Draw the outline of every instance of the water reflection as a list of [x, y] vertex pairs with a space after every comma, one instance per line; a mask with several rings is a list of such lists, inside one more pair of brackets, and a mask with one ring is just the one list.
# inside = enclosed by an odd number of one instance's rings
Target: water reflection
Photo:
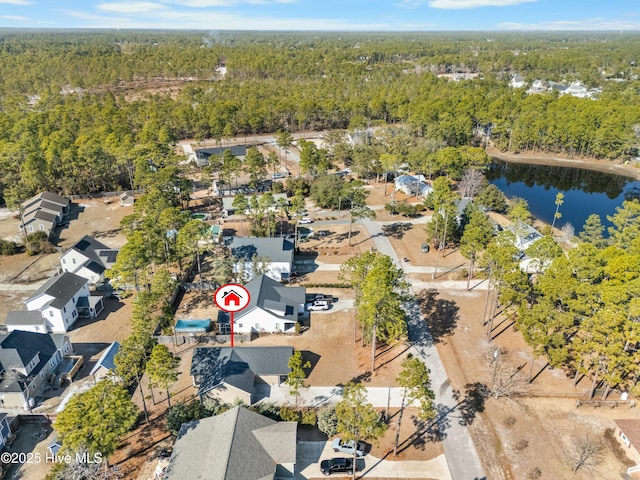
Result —
[[[492, 184], [494, 180], [502, 178], [508, 183], [520, 182], [530, 188], [537, 187], [552, 188], [559, 191], [566, 192], [572, 190], [580, 190], [586, 193], [603, 193], [610, 199], [615, 199], [619, 197], [630, 182], [634, 182], [633, 178], [590, 170], [556, 166], [532, 165], [509, 163], [494, 160], [487, 173], [487, 178]], [[640, 192], [628, 193], [637, 196]]]
[[517, 196], [527, 200], [531, 213], [541, 220], [550, 224], [553, 220], [556, 193], [561, 192], [565, 195], [564, 202], [560, 209], [562, 216], [556, 224], [560, 227], [569, 222], [575, 229], [576, 233], [581, 231], [587, 217], [594, 213], [599, 215], [604, 225], [610, 225], [605, 216], [615, 214], [615, 209], [625, 200], [640, 199], [640, 182], [629, 177], [590, 170], [559, 166], [532, 165], [509, 163], [495, 159], [486, 173], [488, 181], [499, 188], [510, 198]]

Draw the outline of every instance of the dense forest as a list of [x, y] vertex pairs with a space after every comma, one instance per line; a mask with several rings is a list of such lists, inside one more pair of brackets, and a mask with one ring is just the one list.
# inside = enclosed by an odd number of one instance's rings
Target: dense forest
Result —
[[[636, 156], [640, 126], [640, 84], [636, 65], [640, 44], [639, 35], [581, 34], [416, 33], [412, 34], [231, 33], [128, 31], [27, 32], [0, 30], [0, 194], [9, 206], [43, 188], [70, 194], [134, 187], [146, 169], [175, 163], [172, 145], [181, 138], [229, 138], [241, 134], [287, 131], [360, 128], [373, 125], [403, 124], [415, 139], [450, 148], [479, 143], [478, 133], [491, 131], [491, 141], [501, 150], [530, 150], [624, 160]], [[517, 72], [527, 78], [569, 82], [578, 79], [586, 85], [604, 88], [597, 100], [550, 94], [527, 95], [524, 89], [510, 89], [508, 80]], [[453, 83], [438, 73], [479, 72], [477, 79]]]

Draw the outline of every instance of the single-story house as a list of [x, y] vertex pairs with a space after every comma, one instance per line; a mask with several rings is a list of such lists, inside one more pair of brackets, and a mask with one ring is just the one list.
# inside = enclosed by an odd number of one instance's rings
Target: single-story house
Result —
[[636, 463], [637, 466], [640, 466], [640, 420], [634, 419], [622, 419], [620, 420], [615, 420], [616, 427], [614, 435], [618, 440], [627, 456]]
[[52, 277], [46, 282], [30, 297], [25, 302], [28, 311], [39, 311], [47, 324], [47, 330], [53, 332], [67, 332], [79, 317], [95, 318], [104, 308], [102, 296], [91, 296], [88, 287], [88, 281], [84, 278], [71, 272], [65, 272], [60, 275]]
[[112, 249], [90, 236], [86, 235], [61, 255], [60, 260], [61, 268], [63, 272], [69, 272], [87, 279], [90, 285], [96, 285], [105, 281], [104, 273], [115, 264], [119, 250]]
[[247, 146], [243, 145], [233, 145], [235, 146], [204, 148], [195, 150], [196, 158], [196, 162], [198, 166], [205, 166], [209, 164], [209, 157], [213, 155], [217, 155], [222, 156], [226, 150], [229, 150], [233, 156], [237, 157], [243, 160], [246, 155]]
[[294, 243], [283, 237], [232, 237], [231, 241], [228, 246], [234, 259], [233, 273], [243, 273], [244, 278], [247, 282], [255, 277], [256, 266], [267, 275], [277, 281], [289, 280], [294, 259]]
[[421, 197], [425, 197], [432, 191], [432, 187], [427, 183], [425, 177], [421, 175], [414, 176], [410, 175], [401, 175], [396, 177], [394, 181], [395, 191], [401, 191], [408, 195], [415, 195]]
[[126, 192], [124, 192], [119, 195], [120, 206], [130, 206], [134, 204], [135, 200], [133, 196]]
[[282, 284], [265, 275], [261, 275], [244, 285], [250, 294], [250, 302], [245, 308], [234, 314], [234, 332], [239, 333], [262, 332], [293, 332], [300, 316], [305, 315], [305, 301], [306, 287], [289, 287]]
[[249, 405], [257, 401], [255, 386], [258, 384], [279, 386], [286, 380], [290, 370], [288, 363], [293, 353], [293, 347], [287, 346], [269, 346], [265, 347], [199, 347], [194, 349], [190, 371], [194, 387], [198, 387], [198, 394], [201, 399], [206, 398], [215, 399], [224, 403], [232, 403], [238, 399]]
[[70, 339], [67, 335], [39, 333], [17, 330], [5, 335], [0, 336], [0, 407], [7, 408], [22, 408], [27, 409], [31, 406], [41, 390], [51, 379], [58, 365], [62, 363], [65, 357], [71, 356], [73, 352]]
[[175, 443], [170, 461], [162, 477], [167, 480], [177, 480], [203, 478], [210, 480], [281, 480], [294, 478], [296, 458], [296, 442], [297, 422], [278, 422], [239, 406], [219, 415], [183, 424]]
[[116, 355], [119, 352], [120, 344], [115, 340], [103, 353], [88, 375], [92, 375], [96, 383], [102, 379], [115, 371], [115, 364], [114, 360]]

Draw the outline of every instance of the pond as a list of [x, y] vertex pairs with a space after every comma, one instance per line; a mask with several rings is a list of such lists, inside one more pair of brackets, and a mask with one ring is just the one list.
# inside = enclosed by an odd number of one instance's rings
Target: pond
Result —
[[616, 207], [620, 206], [624, 200], [640, 199], [640, 181], [633, 178], [590, 170], [559, 166], [531, 165], [506, 162], [494, 159], [486, 174], [488, 181], [498, 187], [508, 198], [519, 197], [527, 200], [530, 212], [537, 218], [549, 224], [553, 221], [556, 194], [560, 192], [565, 195], [564, 202], [560, 207], [561, 218], [556, 221], [556, 226], [561, 227], [569, 222], [575, 229], [576, 234], [581, 231], [588, 216], [594, 213], [599, 215], [603, 224], [609, 226], [606, 216], [614, 214]]

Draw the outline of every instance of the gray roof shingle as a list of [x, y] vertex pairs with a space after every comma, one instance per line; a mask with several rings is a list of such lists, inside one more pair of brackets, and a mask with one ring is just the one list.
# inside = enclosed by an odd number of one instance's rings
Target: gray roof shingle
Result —
[[286, 262], [293, 263], [294, 247], [293, 243], [283, 237], [268, 237], [264, 238], [242, 237], [233, 237], [229, 247], [233, 256], [238, 259], [242, 259], [246, 261], [251, 261], [254, 255], [256, 255], [269, 258], [271, 262]]
[[298, 306], [305, 304], [305, 299], [306, 287], [289, 287], [285, 286], [265, 275], [260, 275], [246, 284], [245, 287], [250, 293], [250, 302], [245, 308], [235, 314], [235, 319], [239, 319], [250, 312], [257, 307], [264, 309], [275, 315], [294, 322], [298, 321]]
[[86, 279], [72, 273], [65, 272], [60, 275], [52, 277], [46, 282], [30, 297], [25, 301], [28, 302], [43, 294], [54, 297], [50, 304], [52, 306], [59, 309], [65, 306], [78, 291], [87, 283]]
[[258, 480], [274, 478], [277, 463], [295, 463], [296, 447], [296, 422], [279, 423], [241, 407], [236, 407], [220, 415], [183, 424], [175, 444], [169, 466], [164, 477], [171, 480], [196, 479], [219, 480]]
[[198, 394], [203, 394], [224, 382], [248, 393], [252, 393], [255, 376], [266, 375], [287, 375], [290, 371], [288, 364], [290, 358], [293, 353], [293, 347], [287, 346], [273, 346], [269, 347], [199, 347], [195, 349], [192, 358], [190, 374], [200, 379]]

